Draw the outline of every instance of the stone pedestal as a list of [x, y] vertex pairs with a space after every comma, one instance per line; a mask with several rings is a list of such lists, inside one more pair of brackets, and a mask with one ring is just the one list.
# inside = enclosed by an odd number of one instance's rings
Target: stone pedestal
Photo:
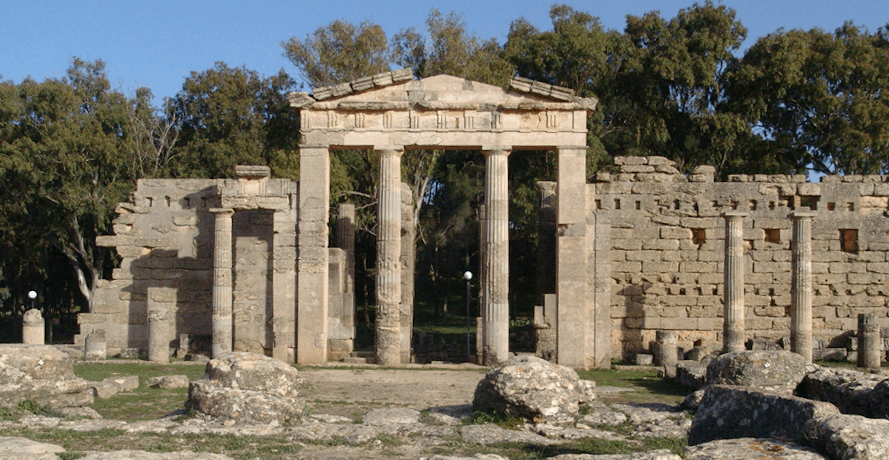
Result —
[[486, 158], [485, 218], [484, 272], [483, 317], [485, 322], [483, 360], [483, 365], [495, 365], [509, 359], [509, 274], [508, 181], [508, 158], [509, 150], [500, 148], [483, 151]]
[[677, 331], [658, 330], [656, 332], [657, 354], [657, 364], [663, 367], [668, 377], [674, 377], [676, 366], [678, 360]]
[[30, 309], [23, 315], [22, 344], [32, 344], [43, 345], [45, 342], [45, 321], [39, 309]]
[[217, 357], [224, 352], [232, 351], [232, 238], [232, 218], [234, 210], [215, 208], [210, 210], [215, 216], [215, 224], [213, 290], [212, 329], [213, 334], [212, 345], [212, 357]]
[[880, 365], [880, 328], [878, 323], [876, 314], [858, 314], [858, 350], [857, 365], [860, 367], [865, 367], [869, 369], [878, 369]]
[[377, 262], [376, 288], [377, 306], [375, 327], [376, 331], [375, 350], [377, 363], [381, 365], [392, 365], [401, 363], [400, 345], [401, 339], [400, 311], [401, 295], [401, 160], [402, 150], [393, 148], [378, 149], [380, 157], [380, 183], [378, 205]]
[[170, 355], [169, 339], [168, 334], [169, 328], [167, 312], [167, 307], [160, 305], [154, 305], [149, 299], [148, 316], [148, 361], [160, 364], [168, 364]]
[[723, 215], [726, 221], [725, 232], [724, 294], [724, 326], [723, 349], [725, 353], [745, 351], [745, 303], [744, 299], [745, 275], [743, 229], [743, 219], [750, 213], [735, 211], [730, 211]]
[[817, 213], [800, 211], [792, 214], [793, 224], [792, 251], [791, 319], [791, 351], [800, 354], [805, 359], [806, 363], [812, 363], [812, 280], [811, 227], [812, 219]]
[[106, 360], [106, 349], [105, 332], [101, 329], [94, 329], [84, 340], [84, 360], [89, 361]]

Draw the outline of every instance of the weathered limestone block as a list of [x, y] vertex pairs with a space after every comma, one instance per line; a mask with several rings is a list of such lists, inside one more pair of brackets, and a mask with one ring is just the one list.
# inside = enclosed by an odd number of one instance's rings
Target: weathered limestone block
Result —
[[707, 366], [693, 360], [684, 360], [682, 361], [678, 361], [676, 367], [676, 380], [688, 388], [696, 390], [701, 388], [706, 384], [707, 370]]
[[758, 459], [803, 460], [822, 460], [826, 458], [813, 449], [796, 444], [775, 439], [749, 438], [741, 438], [737, 439], [716, 440], [694, 446], [689, 446], [683, 449], [684, 460], [749, 460], [753, 458]]
[[[563, 454], [552, 457], [548, 457], [549, 460], [680, 460], [683, 458], [665, 449], [659, 449], [659, 450], [626, 454]], [[466, 460], [476, 460], [475, 456]], [[479, 459], [484, 460], [487, 458], [479, 456]]]
[[73, 370], [73, 362], [69, 355], [50, 345], [2, 344], [0, 348], [0, 407], [15, 407], [21, 400], [32, 399], [43, 405], [49, 405], [54, 408], [77, 407], [92, 404], [92, 395], [88, 382], [74, 375]]
[[185, 388], [189, 386], [190, 382], [187, 376], [183, 375], [166, 375], [164, 376], [156, 376], [146, 379], [145, 385], [149, 387], [166, 389]]
[[806, 375], [806, 364], [801, 355], [784, 351], [741, 351], [743, 352], [727, 353], [714, 358], [707, 366], [707, 384], [716, 384], [750, 386], [767, 389], [774, 391], [792, 392]]
[[45, 322], [39, 309], [29, 309], [23, 316], [23, 321], [22, 338], [23, 344], [27, 344], [40, 345], [44, 344], [45, 334]]
[[714, 440], [751, 437], [762, 438], [778, 437], [794, 441], [805, 441], [805, 425], [811, 420], [819, 416], [840, 413], [833, 404], [765, 391], [750, 387], [719, 385], [712, 385], [707, 388], [693, 421], [689, 434], [689, 445], [695, 445]]
[[297, 421], [301, 416], [305, 402], [299, 398], [299, 391], [303, 382], [296, 369], [281, 361], [261, 355], [241, 352], [228, 352], [211, 360], [207, 365], [204, 379], [190, 383], [187, 407], [212, 417], [227, 418], [242, 422], [268, 423], [273, 422], [283, 423]]
[[806, 428], [806, 434], [810, 443], [830, 458], [848, 460], [875, 460], [889, 458], [889, 420], [881, 419], [871, 419], [856, 415], [834, 414], [816, 418], [810, 421]]
[[48, 460], [60, 458], [56, 454], [62, 453], [66, 451], [64, 447], [56, 445], [34, 441], [21, 437], [0, 437], [0, 458], [9, 459]]
[[480, 381], [475, 391], [473, 405], [476, 409], [515, 414], [540, 422], [555, 423], [571, 423], [578, 415], [581, 407], [595, 399], [595, 382], [580, 379], [574, 370], [532, 356], [519, 356], [510, 359], [487, 373], [484, 379]]
[[850, 369], [818, 367], [814, 370], [807, 373], [797, 388], [796, 394], [806, 398], [829, 402], [837, 406], [842, 413], [855, 414], [876, 418], [884, 418], [889, 416], [889, 382], [884, 375], [865, 373]]

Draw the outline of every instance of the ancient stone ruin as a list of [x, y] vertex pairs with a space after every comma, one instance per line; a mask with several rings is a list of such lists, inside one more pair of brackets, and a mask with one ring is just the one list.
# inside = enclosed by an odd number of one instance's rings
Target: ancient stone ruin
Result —
[[[308, 364], [349, 356], [354, 336], [353, 264], [354, 206], [340, 206], [334, 248], [329, 245], [329, 159], [332, 149], [374, 149], [380, 158], [378, 217], [376, 359], [381, 365], [411, 361], [412, 276], [402, 274], [410, 238], [400, 174], [400, 157], [422, 148], [478, 150], [486, 157], [486, 194], [482, 231], [481, 315], [478, 338], [479, 362], [494, 365], [509, 358], [507, 157], [515, 149], [556, 151], [558, 162], [557, 183], [541, 183], [539, 290], [543, 303], [535, 314], [537, 355], [570, 367], [608, 367], [612, 359], [675, 349], [677, 358], [695, 349], [731, 352], [753, 347], [789, 349], [810, 361], [849, 344], [860, 314], [880, 313], [889, 300], [885, 286], [889, 272], [889, 176], [823, 177], [820, 183], [808, 183], [803, 175], [736, 175], [717, 183], [714, 168], [702, 165], [691, 174], [682, 174], [671, 161], [660, 157], [616, 157], [614, 169], [585, 178], [586, 122], [597, 101], [574, 96], [571, 90], [515, 77], [507, 89], [444, 75], [417, 80], [405, 69], [289, 96], [301, 116], [300, 182], [271, 178], [266, 167], [239, 166], [236, 179], [141, 179], [130, 203], [120, 203], [113, 236], [99, 237], [98, 244], [116, 248], [122, 260], [112, 279], [99, 282], [93, 311], [79, 315], [78, 344], [95, 331], [103, 330], [108, 354], [138, 355], [142, 349], [151, 360], [163, 362], [172, 353], [247, 351]], [[873, 344], [881, 334], [876, 316], [862, 323]], [[657, 361], [673, 362], [672, 351], [660, 354]]]

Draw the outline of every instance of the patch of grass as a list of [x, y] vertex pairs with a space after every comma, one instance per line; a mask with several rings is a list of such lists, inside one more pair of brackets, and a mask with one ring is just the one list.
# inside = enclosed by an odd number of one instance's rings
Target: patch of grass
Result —
[[130, 421], [157, 419], [183, 407], [187, 396], [187, 389], [161, 389], [145, 387], [144, 383], [147, 378], [155, 376], [183, 374], [191, 380], [199, 380], [204, 376], [205, 365], [161, 365], [149, 363], [116, 362], [112, 360], [101, 363], [83, 363], [75, 364], [74, 371], [77, 376], [92, 381], [100, 381], [106, 378], [135, 375], [139, 378], [140, 387], [131, 392], [123, 392], [108, 399], [96, 399], [92, 407], [106, 419]]
[[19, 414], [9, 409], [4, 407], [0, 407], [0, 421], [14, 421], [20, 419]]
[[583, 379], [592, 380], [596, 382], [598, 386], [610, 386], [631, 389], [632, 391], [610, 395], [604, 395], [603, 399], [618, 402], [662, 402], [674, 404], [682, 401], [691, 391], [674, 381], [658, 377], [658, 371], [654, 369], [624, 370], [612, 369], [592, 369], [578, 371], [578, 375]]
[[74, 460], [85, 457], [86, 455], [85, 453], [77, 452], [64, 452], [56, 454], [61, 460]]
[[404, 443], [396, 437], [391, 435], [385, 434], [381, 434], [377, 436], [377, 440], [381, 442], [383, 446], [392, 447], [397, 447], [403, 445]]
[[514, 414], [495, 413], [497, 412], [476, 410], [472, 412], [471, 416], [462, 420], [463, 425], [470, 424], [474, 425], [485, 424], [494, 424], [505, 429], [516, 430], [521, 428], [525, 422], [524, 418]]
[[20, 412], [29, 412], [41, 416], [60, 418], [64, 418], [64, 415], [60, 412], [48, 406], [42, 406], [33, 400], [24, 400], [19, 402], [17, 407]]

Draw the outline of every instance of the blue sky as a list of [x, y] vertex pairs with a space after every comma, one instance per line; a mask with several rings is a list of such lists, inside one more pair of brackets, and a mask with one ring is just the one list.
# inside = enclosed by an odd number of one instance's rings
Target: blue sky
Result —
[[[29, 76], [37, 80], [63, 77], [72, 57], [104, 60], [113, 85], [129, 93], [139, 86], [147, 86], [159, 97], [175, 95], [190, 72], [210, 69], [217, 60], [232, 66], [245, 66], [266, 76], [282, 69], [297, 77], [296, 68], [282, 56], [281, 42], [295, 36], [301, 38], [336, 19], [344, 19], [357, 24], [365, 20], [380, 24], [390, 37], [401, 29], [413, 26], [421, 30], [431, 8], [462, 13], [468, 30], [483, 38], [494, 38], [503, 44], [513, 20], [523, 16], [542, 30], [551, 28], [548, 13], [551, 2], [524, 0], [377, 1], [331, 0], [324, 2], [269, 0], [244, 1], [208, 0], [102, 0], [98, 1], [0, 0], [0, 77], [17, 82]], [[746, 46], [752, 44], [756, 38], [780, 29], [808, 29], [816, 27], [831, 31], [850, 20], [873, 31], [889, 22], [889, 0], [818, 0], [798, 1], [726, 0], [721, 2], [737, 11], [737, 16], [749, 31]], [[693, 1], [563, 1], [578, 10], [600, 17], [605, 28], [623, 30], [626, 15], [639, 15], [658, 9], [665, 18], [674, 17], [679, 10], [693, 5]]]

